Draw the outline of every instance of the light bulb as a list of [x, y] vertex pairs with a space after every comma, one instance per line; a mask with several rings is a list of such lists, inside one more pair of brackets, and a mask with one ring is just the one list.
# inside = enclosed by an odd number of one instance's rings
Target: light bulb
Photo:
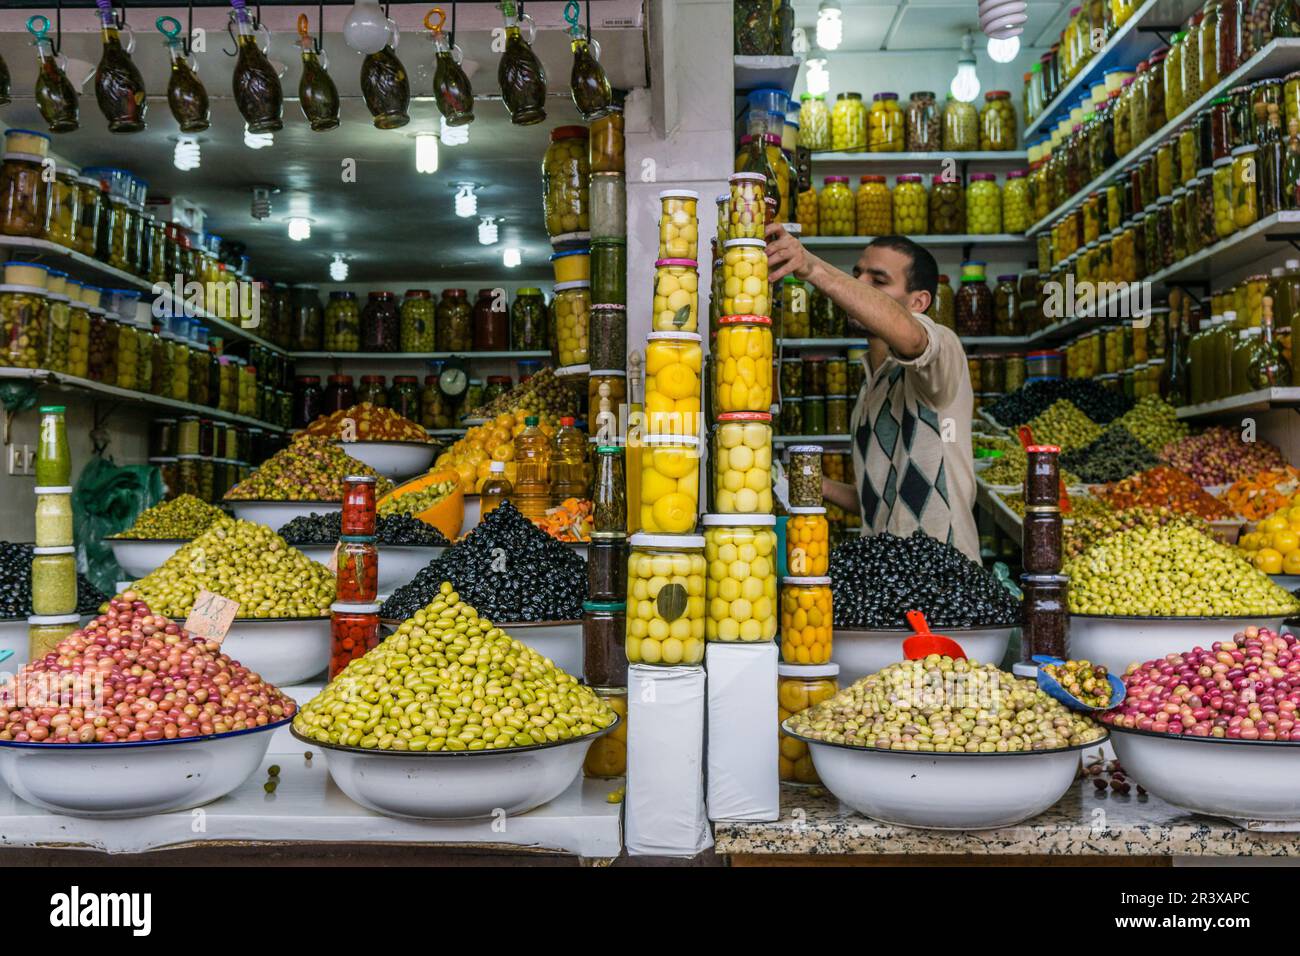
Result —
[[428, 132], [422, 132], [415, 135], [415, 164], [418, 173], [431, 174], [436, 172], [438, 168], [438, 139], [435, 133]]
[[471, 218], [477, 214], [477, 201], [473, 183], [466, 182], [458, 184], [457, 191], [455, 195], [454, 207], [455, 215], [461, 218]]
[[513, 268], [518, 267], [521, 263], [521, 251], [515, 247], [508, 247], [503, 250], [503, 265], [507, 268]]
[[346, 44], [355, 51], [364, 55], [375, 53], [383, 49], [389, 42], [390, 34], [389, 21], [376, 0], [357, 0], [344, 21], [343, 36]]
[[449, 147], [467, 144], [469, 140], [469, 123], [453, 127], [448, 124], [446, 117], [442, 117], [440, 131], [442, 144]]
[[251, 149], [260, 149], [272, 146], [274, 142], [274, 138], [273, 134], [269, 132], [259, 134], [251, 132], [247, 124], [245, 124], [244, 137], [244, 142], [245, 146]]
[[824, 95], [829, 91], [830, 81], [829, 74], [826, 68], [827, 62], [825, 58], [812, 58], [807, 61], [808, 70], [806, 78], [807, 91], [814, 96]]
[[1000, 63], [1010, 63], [1016, 58], [1020, 49], [1020, 41], [1019, 36], [1012, 36], [1007, 39], [1001, 39], [991, 36], [987, 44], [987, 51], [990, 58], [994, 61]]
[[196, 139], [186, 136], [181, 136], [177, 141], [174, 151], [174, 167], [182, 171], [191, 171], [200, 167], [201, 159], [201, 148], [199, 143]]
[[339, 282], [346, 281], [348, 276], [349, 268], [348, 264], [341, 253], [335, 253], [329, 267], [329, 274], [332, 281]]
[[973, 37], [968, 31], [964, 36], [962, 42], [962, 51], [958, 59], [958, 64], [956, 74], [950, 84], [950, 91], [955, 99], [966, 102], [973, 102], [977, 97], [980, 90], [980, 84], [976, 71], [976, 62], [973, 51]]
[[308, 239], [311, 234], [311, 220], [304, 217], [291, 217], [288, 221], [288, 235], [291, 240], [298, 241], [302, 241]]
[[842, 22], [840, 4], [834, 0], [823, 0], [819, 6], [816, 27], [816, 42], [818, 47], [825, 50], [832, 51], [840, 46], [842, 39]]
[[493, 217], [487, 216], [482, 218], [478, 227], [478, 240], [481, 245], [491, 245], [496, 243], [498, 239], [498, 227]]

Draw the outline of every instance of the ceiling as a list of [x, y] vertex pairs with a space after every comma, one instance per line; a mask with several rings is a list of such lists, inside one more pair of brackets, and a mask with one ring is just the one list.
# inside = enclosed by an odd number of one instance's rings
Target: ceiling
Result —
[[[195, 10], [195, 24], [208, 23], [207, 50], [194, 53], [212, 102], [212, 128], [200, 135], [202, 166], [182, 173], [171, 162], [177, 129], [165, 102], [168, 55], [152, 24], [157, 15], [170, 13], [185, 21], [184, 7], [129, 8], [129, 20], [139, 32], [133, 57], [151, 92], [147, 131], [132, 135], [110, 134], [90, 92], [81, 98], [81, 130], [55, 138], [53, 149], [72, 164], [124, 166], [149, 182], [151, 195], [182, 196], [206, 208], [209, 231], [248, 244], [256, 274], [289, 281], [328, 281], [328, 262], [337, 251], [350, 257], [350, 281], [486, 279], [550, 273], [545, 264], [550, 251], [542, 219], [540, 165], [552, 127], [580, 121], [568, 93], [570, 52], [559, 16], [564, 5], [535, 3], [528, 6], [541, 28], [534, 46], [548, 70], [547, 121], [532, 127], [513, 127], [499, 98], [490, 28], [500, 15], [493, 9], [461, 8], [458, 39], [477, 97], [469, 144], [441, 148], [437, 173], [423, 176], [415, 170], [413, 133], [439, 130], [439, 113], [428, 95], [412, 101], [410, 125], [395, 131], [375, 130], [359, 92], [360, 57], [343, 44], [340, 25], [347, 9], [327, 7], [324, 45], [332, 76], [343, 98], [339, 129], [313, 134], [296, 104], [300, 52], [292, 26], [297, 12], [316, 5], [263, 11], [273, 35], [270, 57], [286, 64], [284, 126], [271, 147], [255, 151], [243, 145], [243, 123], [229, 93], [233, 59], [225, 55], [224, 11]], [[646, 85], [640, 0], [605, 0], [593, 15], [593, 26], [611, 82], [620, 89]], [[0, 51], [13, 74], [14, 102], [0, 112], [6, 125], [45, 129], [31, 96], [34, 68], [29, 36], [16, 32], [31, 11], [0, 11]], [[414, 93], [431, 92], [432, 47], [418, 24], [429, 6], [393, 5], [392, 14], [404, 31], [397, 52], [407, 67]], [[90, 65], [99, 60], [99, 43], [93, 11], [65, 11], [62, 54]], [[479, 214], [501, 216], [499, 243], [488, 248], [477, 243], [477, 220], [453, 216], [453, 184], [461, 179], [479, 183]], [[250, 214], [251, 187], [257, 183], [277, 186], [270, 219], [255, 221]], [[287, 240], [285, 219], [292, 214], [312, 218], [312, 237], [300, 243]], [[523, 269], [503, 270], [500, 251], [509, 244], [522, 249]], [[355, 160], [355, 182], [345, 182], [342, 173], [347, 160]]]
[[[977, 0], [957, 3], [952, 0], [839, 0], [842, 9], [843, 41], [836, 53], [917, 50], [959, 50], [963, 33], [969, 30], [979, 36]], [[1029, 47], [1045, 46], [1053, 42], [1063, 27], [1070, 7], [1077, 4], [1077, 0], [1029, 0], [1027, 7], [1028, 20], [1021, 38], [1023, 45]], [[797, 25], [808, 29], [810, 40], [816, 23], [819, 0], [794, 0]]]

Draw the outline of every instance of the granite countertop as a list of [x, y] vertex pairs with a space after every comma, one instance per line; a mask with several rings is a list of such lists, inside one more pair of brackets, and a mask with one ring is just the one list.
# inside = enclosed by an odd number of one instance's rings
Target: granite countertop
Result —
[[937, 855], [1194, 856], [1300, 857], [1300, 832], [1270, 832], [1180, 810], [1152, 795], [1097, 793], [1090, 782], [1081, 782], [1042, 815], [1015, 826], [983, 831], [922, 830], [877, 822], [850, 810], [824, 789], [782, 786], [780, 820], [773, 822], [722, 821], [714, 823], [716, 853], [736, 855], [796, 854], [833, 855], [933, 854]]

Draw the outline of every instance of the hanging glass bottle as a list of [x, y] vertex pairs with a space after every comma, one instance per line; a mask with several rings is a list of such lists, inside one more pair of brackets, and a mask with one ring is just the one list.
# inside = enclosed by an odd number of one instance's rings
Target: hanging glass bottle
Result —
[[232, 82], [235, 102], [251, 133], [273, 133], [282, 130], [283, 95], [279, 76], [259, 41], [258, 31], [265, 37], [265, 48], [269, 49], [269, 33], [260, 24], [255, 26], [245, 6], [245, 0], [231, 0], [232, 12], [232, 24], [237, 46], [237, 59]]
[[[433, 8], [425, 17], [424, 24], [431, 32], [435, 53], [435, 67], [433, 90], [437, 106], [448, 126], [461, 126], [473, 122], [473, 92], [469, 79], [461, 65], [462, 52], [443, 31], [447, 14], [440, 8]], [[436, 15], [438, 19], [436, 24], [430, 22]]]
[[178, 125], [181, 132], [192, 134], [206, 130], [210, 124], [210, 110], [208, 94], [197, 74], [196, 65], [186, 49], [186, 41], [180, 37], [181, 24], [175, 17], [163, 16], [156, 19], [156, 27], [163, 36], [170, 55], [171, 69], [167, 90], [169, 108]]
[[578, 23], [580, 10], [578, 0], [569, 0], [565, 12], [565, 17], [569, 24], [573, 62], [570, 81], [571, 94], [575, 105], [584, 119], [590, 121], [602, 115], [612, 104], [612, 90], [606, 73], [599, 61], [600, 47]]
[[0, 105], [8, 104], [11, 100], [11, 78], [9, 70], [3, 57], [0, 57]]
[[[544, 67], [529, 43], [535, 38], [535, 26], [531, 16], [519, 13], [515, 0], [502, 0], [500, 7], [505, 21], [506, 33], [505, 48], [498, 66], [498, 79], [504, 102], [514, 125], [532, 125], [545, 120], [546, 75]], [[525, 41], [520, 25], [526, 23], [530, 37]]]
[[374, 125], [380, 129], [397, 129], [409, 123], [410, 86], [407, 71], [394, 51], [398, 41], [398, 34], [394, 26], [390, 31], [391, 42], [377, 52], [366, 55], [362, 66], [360, 80], [364, 100], [373, 118]]
[[100, 15], [102, 47], [101, 58], [94, 74], [95, 93], [98, 106], [108, 122], [110, 132], [128, 134], [146, 129], [147, 101], [143, 78], [130, 56], [134, 43], [134, 38], [128, 27], [126, 46], [122, 41], [121, 31], [115, 19], [111, 0], [96, 0]]
[[336, 128], [339, 124], [340, 99], [337, 88], [328, 72], [328, 61], [322, 48], [309, 34], [309, 23], [306, 14], [300, 14], [297, 21], [302, 63], [302, 74], [299, 86], [299, 100], [300, 106], [313, 131], [326, 131]]
[[47, 37], [50, 22], [47, 17], [38, 14], [29, 18], [26, 25], [28, 30], [34, 38], [33, 43], [37, 50], [38, 72], [34, 92], [38, 108], [51, 133], [64, 133], [79, 129], [79, 105], [76, 91], [64, 72], [62, 64], [64, 57], [54, 54], [52, 42]]

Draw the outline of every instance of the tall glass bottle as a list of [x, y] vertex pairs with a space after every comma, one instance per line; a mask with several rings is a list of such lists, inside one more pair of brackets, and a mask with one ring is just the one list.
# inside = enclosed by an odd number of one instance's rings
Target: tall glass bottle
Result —
[[[500, 7], [505, 21], [506, 37], [505, 48], [498, 66], [498, 80], [503, 98], [514, 125], [532, 125], [545, 120], [546, 73], [543, 65], [529, 44], [535, 33], [532, 18], [525, 14], [520, 14], [515, 0], [502, 0]], [[530, 33], [530, 40], [525, 40], [520, 27], [526, 22]]]
[[588, 121], [596, 118], [609, 108], [613, 101], [611, 86], [607, 75], [599, 61], [599, 45], [584, 34], [575, 25], [571, 46], [573, 57], [570, 81], [571, 94], [576, 107], [584, 119]]
[[502, 502], [511, 499], [513, 492], [513, 487], [506, 474], [505, 461], [493, 460], [490, 466], [490, 474], [485, 480], [480, 490], [480, 520], [498, 507]]
[[410, 86], [407, 71], [391, 45], [387, 44], [380, 51], [366, 55], [362, 66], [360, 80], [364, 100], [372, 116], [375, 127], [381, 129], [397, 129], [409, 123]]
[[1186, 343], [1187, 326], [1181, 314], [1171, 325], [1169, 332], [1168, 359], [1162, 371], [1164, 382], [1163, 394], [1170, 403], [1176, 406], [1187, 405], [1190, 399], [1187, 374]]
[[146, 129], [147, 98], [143, 79], [130, 56], [130, 50], [133, 45], [133, 36], [128, 32], [127, 46], [123, 45], [120, 31], [114, 18], [111, 0], [96, 0], [100, 15], [102, 47], [101, 58], [94, 74], [96, 99], [101, 112], [108, 121], [110, 131], [116, 133], [131, 133]]
[[[440, 8], [435, 8], [425, 17], [425, 24], [431, 31], [435, 54], [435, 67], [433, 88], [436, 104], [448, 126], [458, 126], [473, 123], [473, 92], [469, 78], [461, 66], [462, 54], [459, 46], [455, 46], [444, 32], [445, 14]], [[430, 18], [436, 15], [441, 18], [436, 24], [430, 23]]]
[[514, 504], [526, 518], [542, 518], [550, 506], [551, 494], [549, 471], [551, 451], [550, 441], [538, 425], [538, 416], [528, 416], [525, 420], [525, 428], [515, 441], [515, 460], [516, 468]]
[[301, 50], [302, 70], [299, 87], [299, 98], [300, 106], [313, 131], [326, 131], [336, 128], [339, 124], [340, 100], [338, 90], [328, 72], [328, 63], [325, 55], [308, 32], [308, 21], [305, 14], [300, 14], [297, 23]]
[[1288, 122], [1287, 148], [1282, 170], [1282, 202], [1285, 209], [1300, 209], [1300, 119], [1291, 118]]
[[553, 504], [558, 505], [568, 498], [587, 498], [586, 460], [587, 444], [585, 435], [574, 426], [574, 417], [564, 417], [552, 441], [550, 467], [551, 495]]
[[257, 30], [245, 6], [245, 0], [231, 0], [233, 25], [236, 34], [237, 58], [232, 81], [234, 100], [251, 133], [273, 133], [283, 129], [283, 94], [278, 74], [258, 41]]
[[198, 76], [191, 56], [187, 55], [184, 40], [180, 37], [181, 23], [173, 17], [163, 16], [156, 20], [157, 29], [164, 35], [164, 43], [169, 52], [171, 67], [167, 90], [169, 108], [182, 133], [192, 134], [207, 130], [210, 124], [210, 109], [208, 93]]
[[11, 100], [11, 78], [9, 70], [3, 57], [0, 57], [0, 105], [8, 104]]
[[38, 108], [51, 133], [71, 132], [79, 128], [79, 105], [76, 90], [68, 79], [53, 50], [52, 43], [46, 35], [50, 25], [48, 18], [38, 14], [29, 18], [26, 25], [33, 37], [38, 59], [38, 75], [35, 83], [34, 94]]
[[1248, 371], [1249, 389], [1262, 389], [1288, 386], [1293, 378], [1290, 365], [1274, 335], [1273, 300], [1267, 296], [1263, 299], [1260, 338]]

